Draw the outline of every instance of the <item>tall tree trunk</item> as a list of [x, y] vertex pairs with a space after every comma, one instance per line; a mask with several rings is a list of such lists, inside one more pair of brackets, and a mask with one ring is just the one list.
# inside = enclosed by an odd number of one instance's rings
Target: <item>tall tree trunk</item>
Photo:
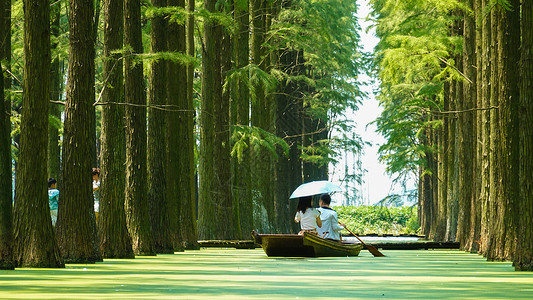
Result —
[[[66, 262], [75, 263], [93, 263], [102, 259], [98, 248], [91, 180], [92, 167], [90, 158], [94, 147], [92, 136], [95, 68], [94, 57], [93, 17], [94, 7], [92, 2], [76, 0], [71, 0], [69, 15], [69, 47], [68, 78], [66, 94], [63, 159], [63, 183], [59, 207], [57, 225], [58, 244], [62, 255]], [[79, 126], [85, 123], [89, 126]]]
[[[253, 205], [251, 188], [250, 147], [244, 149], [241, 158], [233, 156], [233, 179], [232, 186], [234, 187], [232, 191], [237, 224], [236, 225], [237, 237], [245, 240], [253, 229]], [[241, 70], [249, 65], [249, 36], [250, 24], [249, 1], [243, 1], [245, 3], [235, 2], [234, 18], [239, 26], [238, 33], [234, 38], [234, 53], [235, 67]], [[243, 72], [236, 80], [233, 85], [233, 98], [230, 104], [230, 119], [232, 124], [245, 128], [250, 125], [250, 93], [248, 85], [249, 77], [247, 72]], [[250, 145], [250, 140], [246, 138], [245, 143]]]
[[[214, 180], [215, 175], [214, 162], [214, 141], [215, 137], [214, 126], [214, 113], [215, 101], [217, 101], [215, 88], [217, 77], [217, 72], [220, 72], [220, 62], [216, 60], [216, 25], [211, 21], [204, 24], [202, 52], [202, 97], [200, 117], [200, 128], [199, 189], [198, 212], [199, 210], [198, 223], [198, 233], [200, 239], [212, 239], [217, 237], [217, 233], [218, 227], [226, 224], [216, 224], [216, 206], [215, 201], [217, 201]], [[208, 12], [215, 12], [215, 0], [208, 0], [204, 2], [204, 7]]]
[[64, 267], [55, 238], [50, 216], [47, 194], [47, 160], [49, 95], [50, 83], [50, 8], [48, 0], [25, 0], [24, 6], [24, 91], [22, 109], [20, 151], [16, 177], [16, 191], [14, 217], [14, 252], [16, 265], [26, 267]]
[[[167, 212], [168, 208], [166, 198], [165, 169], [166, 146], [165, 123], [165, 111], [154, 107], [158, 106], [160, 107], [166, 104], [166, 61], [153, 61], [151, 65], [151, 71], [149, 81], [150, 88], [149, 99], [150, 107], [148, 113], [148, 135], [147, 139], [148, 147], [147, 161], [148, 183], [148, 200], [155, 251], [158, 253], [173, 253], [173, 245], [170, 236], [170, 225]], [[167, 50], [166, 39], [166, 28], [163, 16], [157, 15], [151, 19], [151, 52], [155, 53]], [[166, 6], [166, 0], [153, 0], [152, 5], [157, 8]]]
[[[252, 164], [254, 167], [251, 175], [254, 186], [253, 188], [256, 193], [253, 198], [254, 204], [254, 219], [261, 221], [254, 224], [256, 228], [259, 232], [271, 232], [274, 216], [270, 185], [270, 154], [263, 148], [259, 148], [252, 152]], [[268, 1], [262, 0], [251, 0], [251, 15], [252, 23], [251, 46], [251, 57], [252, 63], [265, 72], [267, 68], [265, 58], [265, 52], [263, 46], [266, 36], [267, 15]], [[252, 126], [268, 131], [270, 111], [267, 101], [266, 92], [263, 83], [255, 79], [252, 93], [255, 98], [252, 102], [251, 109], [251, 122]], [[258, 75], [252, 74], [252, 77]]]
[[[176, 251], [183, 251], [183, 243], [181, 231], [181, 223], [182, 197], [190, 197], [190, 190], [181, 190], [180, 182], [181, 178], [184, 174], [180, 172], [180, 163], [182, 153], [181, 148], [185, 149], [185, 145], [180, 144], [181, 133], [185, 125], [180, 122], [185, 119], [181, 117], [182, 112], [178, 112], [187, 98], [187, 84], [186, 69], [184, 64], [173, 62], [169, 62], [168, 67], [167, 97], [168, 97], [167, 103], [175, 110], [167, 113], [167, 171], [166, 175], [167, 193], [167, 200], [169, 204], [169, 215], [168, 217], [171, 221], [171, 237]], [[169, 51], [185, 54], [186, 48], [185, 29], [184, 24], [179, 24], [174, 22], [168, 25], [168, 45]], [[183, 8], [184, 6], [184, 0], [168, 0], [166, 5]]]
[[498, 207], [498, 219], [496, 245], [495, 260], [507, 260], [512, 259], [516, 244], [517, 214], [516, 202], [519, 196], [519, 180], [515, 179], [519, 171], [518, 106], [520, 94], [519, 84], [521, 75], [515, 69], [520, 63], [520, 52], [518, 45], [520, 45], [520, 0], [511, 0], [512, 10], [499, 9], [500, 13], [497, 24], [498, 32], [497, 40], [499, 49], [498, 64], [499, 70], [498, 74], [500, 83], [499, 94], [499, 128], [501, 136], [499, 140], [501, 152], [500, 169], [501, 188], [497, 203]]
[[[448, 155], [446, 170], [448, 178], [447, 182], [446, 213], [446, 232], [445, 241], [456, 241], [458, 206], [457, 190], [458, 182], [458, 143], [457, 130], [458, 122], [456, 114], [450, 114], [450, 117], [448, 125], [448, 148], [447, 157]], [[457, 82], [452, 82], [450, 85], [450, 105], [449, 110], [453, 111], [457, 110], [457, 104], [462, 93], [462, 86]], [[456, 56], [457, 67], [461, 70], [461, 60]]]
[[[235, 239], [235, 229], [233, 205], [233, 199], [231, 191], [231, 187], [230, 140], [230, 123], [229, 118], [230, 96], [229, 89], [224, 89], [223, 86], [226, 81], [226, 77], [231, 68], [232, 41], [230, 35], [223, 26], [219, 24], [216, 28], [217, 42], [217, 49], [221, 49], [216, 58], [220, 60], [220, 74], [215, 86], [215, 90], [219, 99], [215, 102], [214, 114], [215, 136], [215, 185], [214, 189], [219, 194], [216, 204], [216, 217], [218, 223], [227, 225], [220, 228], [220, 239]], [[226, 15], [230, 12], [225, 11]]]
[[[477, 67], [481, 67], [481, 109], [481, 118], [480, 122], [481, 138], [481, 163], [480, 170], [481, 177], [479, 201], [480, 209], [480, 229], [479, 238], [477, 239], [478, 251], [482, 253], [485, 251], [483, 245], [486, 245], [486, 239], [488, 236], [490, 217], [488, 206], [489, 202], [490, 182], [489, 174], [490, 170], [490, 118], [491, 113], [489, 108], [491, 104], [490, 102], [491, 96], [490, 94], [491, 90], [490, 80], [491, 72], [491, 56], [490, 41], [491, 35], [490, 16], [486, 16], [482, 13], [483, 17], [482, 22], [481, 36], [482, 64]], [[487, 4], [487, 0], [481, 0], [481, 7], [483, 11]]]
[[[60, 147], [59, 142], [60, 138], [59, 134], [59, 130], [61, 126], [61, 110], [59, 105], [54, 103], [50, 103], [50, 118], [54, 121], [49, 123], [48, 156], [48, 176], [59, 180], [60, 170]], [[61, 97], [61, 89], [62, 75], [59, 56], [52, 57], [51, 70], [51, 84], [50, 99], [53, 101], [60, 101]], [[55, 39], [52, 43], [52, 49], [57, 49], [58, 45], [57, 41], [60, 37], [60, 18], [61, 2], [50, 1], [55, 2], [51, 6], [51, 33]]]
[[[469, 12], [463, 13], [463, 53], [462, 57], [463, 61], [463, 72], [465, 79], [462, 84], [463, 88], [463, 96], [460, 100], [461, 103], [460, 108], [458, 132], [460, 149], [459, 154], [458, 208], [457, 242], [460, 242], [461, 248], [466, 250], [470, 234], [471, 223], [470, 223], [472, 211], [471, 210], [474, 197], [475, 184], [474, 171], [474, 142], [476, 137], [474, 134], [474, 114], [473, 110], [476, 97], [476, 73], [475, 66], [476, 62], [475, 49], [475, 27], [473, 15]], [[473, 0], [465, 0], [466, 8], [473, 11]]]
[[[500, 188], [499, 173], [499, 167], [500, 154], [498, 146], [498, 142], [500, 138], [499, 118], [497, 109], [491, 109], [490, 111], [489, 161], [489, 192], [486, 210], [486, 237], [482, 237], [482, 252], [490, 260], [494, 260], [495, 238], [495, 230], [497, 214], [496, 210], [497, 194]], [[498, 107], [498, 90], [499, 86], [497, 62], [498, 53], [497, 44], [497, 30], [495, 26], [498, 16], [493, 8], [490, 15], [491, 33], [490, 42], [490, 61], [495, 63], [490, 63], [490, 103], [491, 107]]]
[[0, 176], [1, 183], [0, 184], [0, 269], [13, 269], [15, 265], [13, 258], [13, 232], [12, 197], [11, 138], [10, 137], [11, 129], [10, 121], [11, 107], [10, 98], [5, 92], [10, 86], [9, 82], [11, 76], [2, 70], [10, 68], [11, 46], [10, 40], [11, 38], [11, 1], [3, 1], [0, 4], [0, 52], [1, 68], [3, 76], [0, 80]]
[[[448, 192], [447, 192], [449, 176], [447, 171], [448, 161], [448, 154], [450, 144], [448, 136], [448, 130], [450, 119], [448, 116], [442, 116], [442, 126], [440, 129], [438, 155], [438, 180], [439, 185], [438, 194], [438, 205], [436, 218], [434, 220], [435, 223], [432, 226], [435, 230], [431, 238], [437, 241], [444, 241], [446, 230], [446, 216], [447, 198]], [[450, 111], [450, 83], [445, 81], [443, 91], [444, 91], [443, 108], [444, 111]]]
[[[196, 204], [196, 173], [194, 153], [195, 152], [194, 121], [195, 116], [193, 98], [194, 88], [194, 65], [190, 64], [186, 66], [187, 82], [187, 90], [186, 105], [183, 106], [185, 111], [181, 114], [184, 118], [183, 122], [186, 127], [183, 136], [184, 147], [182, 147], [182, 158], [180, 162], [183, 170], [181, 183], [181, 187], [187, 192], [182, 194], [181, 224], [183, 244], [186, 249], [199, 249], [197, 227]], [[191, 57], [195, 57], [194, 28], [194, 20], [195, 0], [188, 0], [188, 5], [187, 9], [189, 13], [187, 17], [186, 26], [186, 53]]]
[[514, 265], [516, 270], [527, 271], [533, 271], [533, 178], [530, 173], [533, 168], [533, 57], [532, 49], [533, 43], [533, 29], [531, 25], [533, 21], [533, 3], [530, 1], [522, 1], [522, 11], [521, 30], [522, 34], [521, 55], [521, 75], [520, 116], [520, 155], [521, 161], [519, 169], [520, 187], [520, 202], [515, 204], [520, 209], [518, 226], [516, 227], [519, 229], [516, 253], [514, 260]]
[[101, 176], [100, 207], [98, 225], [100, 240], [100, 248], [104, 258], [133, 258], [134, 256], [131, 239], [127, 227], [124, 205], [125, 201], [125, 170], [124, 166], [125, 156], [124, 108], [120, 105], [123, 101], [124, 92], [122, 55], [111, 52], [122, 49], [123, 43], [123, 0], [104, 0], [104, 23], [108, 25], [104, 26], [103, 77], [107, 81], [102, 92], [102, 100], [103, 106], [102, 110], [101, 151], [100, 157], [101, 161]]
[[[432, 178], [431, 173], [433, 171], [431, 168], [433, 164], [433, 154], [430, 150], [425, 152], [424, 156], [427, 163], [426, 165], [420, 167], [419, 176], [420, 180], [418, 197], [419, 201], [419, 208], [418, 212], [419, 216], [421, 230], [424, 235], [428, 236], [430, 229], [431, 221], [433, 217], [432, 212], [433, 205], [431, 179]], [[424, 145], [429, 149], [431, 140], [430, 134], [430, 130], [425, 130], [420, 139], [422, 145]]]
[[126, 216], [135, 255], [155, 255], [149, 213], [148, 209], [146, 176], [147, 148], [146, 117], [146, 98], [143, 74], [143, 62], [134, 62], [133, 56], [143, 52], [141, 24], [141, 9], [140, 0], [124, 0], [124, 45], [130, 52], [125, 60], [125, 101], [127, 105], [125, 110], [126, 130]]
[[476, 62], [475, 66], [476, 74], [476, 100], [474, 105], [478, 110], [475, 115], [474, 146], [475, 144], [474, 161], [474, 166], [473, 177], [475, 181], [475, 188], [472, 195], [471, 208], [470, 228], [468, 240], [465, 250], [475, 253], [479, 251], [479, 243], [481, 228], [481, 203], [482, 181], [482, 176], [479, 176], [483, 171], [482, 167], [483, 163], [483, 145], [481, 142], [483, 138], [482, 134], [483, 126], [482, 119], [484, 111], [483, 100], [483, 94], [482, 87], [484, 83], [482, 78], [483, 76], [483, 68], [484, 60], [482, 45], [482, 24], [484, 17], [481, 0], [474, 0], [473, 9], [474, 13], [475, 41]]

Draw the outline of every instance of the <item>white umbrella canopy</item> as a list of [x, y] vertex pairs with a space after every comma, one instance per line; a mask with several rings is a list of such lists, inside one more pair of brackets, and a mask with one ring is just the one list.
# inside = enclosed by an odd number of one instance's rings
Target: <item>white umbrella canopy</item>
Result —
[[325, 180], [320, 181], [314, 181], [302, 184], [291, 194], [290, 199], [327, 193], [330, 193], [338, 191], [342, 191], [342, 188], [337, 185]]

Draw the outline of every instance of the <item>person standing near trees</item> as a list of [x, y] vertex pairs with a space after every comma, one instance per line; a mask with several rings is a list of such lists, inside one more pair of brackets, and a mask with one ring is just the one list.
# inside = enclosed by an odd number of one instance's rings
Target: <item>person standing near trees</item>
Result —
[[320, 212], [312, 206], [312, 198], [313, 197], [309, 196], [299, 198], [299, 202], [297, 208], [297, 212], [295, 218], [295, 222], [300, 222], [301, 230], [298, 234], [303, 235], [305, 231], [313, 234], [318, 235], [317, 228], [323, 226], [320, 217]]
[[345, 225], [339, 222], [338, 219], [337, 212], [331, 208], [329, 206], [331, 202], [331, 198], [329, 194], [326, 193], [321, 195], [319, 202], [320, 208], [319, 208], [322, 225], [318, 230], [319, 236], [328, 239], [337, 240], [341, 240], [341, 236], [340, 233], [342, 229], [344, 229]]
[[56, 179], [52, 178], [48, 178], [48, 188], [49, 204], [52, 223], [53, 226], [55, 226], [57, 220], [58, 204], [59, 195], [59, 191], [57, 188], [57, 183]]
[[98, 168], [93, 168], [92, 171], [92, 175], [93, 183], [92, 181], [93, 190], [94, 204], [94, 208], [96, 219], [98, 218], [99, 208], [100, 185], [99, 175], [100, 171], [100, 169]]

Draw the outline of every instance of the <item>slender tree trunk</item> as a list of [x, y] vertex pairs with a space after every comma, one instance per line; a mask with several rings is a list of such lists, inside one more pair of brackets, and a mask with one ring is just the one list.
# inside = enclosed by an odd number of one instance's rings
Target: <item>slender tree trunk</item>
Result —
[[[182, 158], [182, 153], [181, 149], [187, 147], [180, 143], [181, 134], [185, 127], [182, 123], [183, 117], [181, 117], [182, 112], [175, 111], [167, 112], [167, 162], [166, 160], [167, 168], [166, 178], [167, 190], [167, 200], [169, 204], [169, 215], [168, 217], [171, 221], [171, 237], [173, 241], [175, 250], [182, 251], [184, 246], [181, 231], [181, 211], [184, 204], [182, 201], [183, 197], [189, 197], [191, 191], [181, 189], [180, 184], [182, 177], [186, 175], [180, 172], [180, 161]], [[168, 104], [172, 106], [175, 110], [181, 110], [183, 104], [187, 98], [187, 84], [186, 69], [185, 65], [173, 62], [169, 62], [168, 67], [168, 77], [167, 88]], [[180, 53], [185, 53], [186, 49], [185, 24], [171, 23], [168, 26], [168, 45], [169, 51]], [[168, 0], [166, 5], [184, 8], [184, 0]]]
[[[500, 129], [498, 124], [499, 122], [498, 109], [491, 109], [490, 111], [489, 161], [489, 192], [486, 210], [486, 237], [483, 238], [481, 245], [483, 249], [482, 252], [490, 260], [494, 260], [495, 234], [495, 230], [497, 214], [496, 210], [497, 194], [500, 187], [499, 174], [499, 164], [500, 154], [498, 146]], [[495, 63], [490, 63], [490, 103], [491, 107], [498, 107], [498, 86], [499, 88], [497, 61], [498, 54], [497, 43], [497, 30], [495, 26], [498, 17], [493, 9], [490, 16], [491, 21], [490, 40], [490, 61]]]
[[[166, 170], [165, 165], [166, 152], [165, 115], [166, 112], [160, 109], [150, 108], [148, 112], [148, 135], [147, 139], [148, 147], [148, 161], [147, 165], [148, 179], [148, 199], [155, 250], [158, 253], [173, 253], [173, 245], [170, 236], [170, 224], [168, 221], [166, 194], [165, 174]], [[149, 99], [150, 106], [162, 106], [166, 104], [166, 61], [153, 61], [151, 65], [151, 71], [149, 81], [150, 88]], [[157, 15], [151, 19], [151, 49], [152, 53], [157, 53], [167, 50], [166, 39], [166, 28], [163, 16]], [[166, 0], [153, 0], [152, 5], [157, 8], [166, 6]]]
[[5, 91], [10, 87], [9, 82], [10, 75], [2, 70], [10, 68], [11, 46], [10, 40], [11, 38], [11, 1], [2, 1], [0, 4], [0, 52], [2, 72], [3, 76], [0, 80], [0, 177], [0, 270], [5, 269], [13, 269], [15, 265], [13, 258], [13, 237], [12, 190], [11, 145], [10, 135], [11, 131], [10, 118], [11, 110], [10, 97], [6, 95]]
[[[233, 157], [233, 171], [234, 173], [232, 186], [234, 187], [232, 191], [235, 208], [236, 220], [240, 223], [236, 225], [237, 235], [242, 239], [246, 239], [250, 233], [254, 228], [253, 213], [253, 205], [251, 187], [250, 148], [243, 149], [242, 158]], [[234, 48], [235, 64], [237, 69], [245, 68], [249, 63], [250, 48], [249, 43], [250, 18], [249, 9], [249, 1], [244, 1], [244, 4], [237, 1], [235, 4], [234, 18], [239, 26], [238, 33], [235, 37]], [[249, 77], [247, 72], [241, 74], [234, 84], [234, 97], [230, 105], [231, 122], [236, 125], [246, 127], [250, 126], [250, 92], [248, 86]], [[246, 144], [250, 145], [250, 140], [246, 139]]]
[[16, 191], [14, 218], [14, 258], [17, 266], [26, 267], [64, 267], [55, 238], [50, 216], [47, 194], [48, 121], [50, 78], [50, 8], [48, 0], [26, 0], [24, 5], [24, 91], [22, 109], [20, 151], [16, 177]]
[[[466, 250], [470, 235], [472, 208], [472, 204], [474, 197], [475, 184], [474, 175], [474, 142], [476, 137], [474, 133], [474, 112], [472, 111], [476, 97], [476, 78], [475, 33], [474, 17], [469, 12], [465, 12], [463, 19], [463, 72], [465, 79], [462, 84], [463, 88], [463, 96], [460, 100], [461, 104], [460, 108], [459, 123], [458, 130], [460, 151], [459, 152], [459, 158], [460, 162], [459, 166], [458, 199], [458, 216], [457, 239], [462, 248]], [[465, 0], [466, 8], [473, 11], [473, 0]]]
[[[251, 175], [254, 186], [253, 188], [256, 192], [253, 199], [254, 203], [254, 220], [261, 220], [254, 224], [256, 228], [259, 232], [271, 232], [274, 218], [273, 211], [273, 200], [271, 196], [270, 181], [271, 176], [270, 171], [270, 155], [265, 149], [259, 148], [252, 152], [252, 163], [253, 167]], [[262, 46], [266, 37], [267, 11], [267, 1], [263, 0], [251, 0], [251, 16], [252, 22], [251, 45], [251, 62], [265, 72], [267, 67], [265, 59], [265, 52]], [[251, 122], [252, 126], [268, 131], [270, 110], [267, 104], [266, 92], [262, 82], [256, 80], [253, 87], [253, 93], [254, 97], [251, 107]], [[257, 75], [251, 74], [252, 77]]]
[[124, 205], [125, 199], [125, 170], [124, 166], [125, 156], [124, 108], [120, 105], [123, 101], [124, 92], [123, 75], [123, 61], [120, 54], [111, 53], [123, 48], [123, 0], [104, 0], [104, 23], [108, 25], [104, 27], [103, 76], [107, 81], [102, 94], [102, 100], [103, 106], [102, 110], [101, 151], [100, 157], [101, 161], [101, 182], [99, 219], [98, 224], [100, 240], [100, 248], [104, 258], [133, 258], [134, 256], [131, 239], [127, 227]]
[[520, 159], [521, 159], [519, 171], [520, 185], [520, 202], [514, 204], [520, 208], [517, 237], [518, 235], [516, 254], [514, 257], [514, 265], [516, 270], [527, 271], [533, 271], [533, 178], [530, 173], [533, 168], [533, 57], [532, 49], [533, 43], [533, 29], [531, 25], [533, 21], [533, 3], [530, 1], [522, 1], [522, 14], [521, 27], [522, 31], [521, 58], [522, 75], [521, 84], [520, 107]]
[[[61, 110], [59, 104], [50, 103], [50, 119], [54, 121], [49, 123], [48, 156], [48, 176], [59, 180], [60, 170], [60, 147], [59, 142], [60, 138], [59, 134], [59, 130], [61, 126]], [[54, 101], [60, 101], [61, 97], [61, 86], [62, 75], [59, 56], [52, 57], [51, 70], [51, 84], [50, 99]], [[56, 40], [59, 39], [60, 33], [61, 2], [50, 1], [54, 2], [51, 7], [51, 17], [52, 21], [51, 26], [51, 33]], [[57, 40], [56, 42], [52, 42], [52, 48], [57, 50], [58, 44]]]
[[126, 127], [126, 212], [128, 227], [132, 241], [133, 248], [136, 255], [155, 255], [148, 207], [146, 174], [147, 150], [146, 115], [146, 98], [143, 74], [143, 62], [134, 62], [132, 57], [143, 52], [141, 25], [141, 9], [140, 0], [125, 0], [124, 5], [124, 45], [130, 52], [125, 60], [125, 100], [127, 104], [125, 113]]
[[[200, 239], [212, 239], [217, 237], [218, 233], [218, 227], [226, 224], [216, 224], [216, 202], [218, 199], [214, 181], [215, 174], [214, 163], [214, 141], [215, 137], [214, 126], [214, 111], [216, 96], [217, 72], [220, 72], [220, 61], [216, 59], [216, 25], [211, 21], [204, 24], [202, 52], [202, 99], [200, 117], [200, 129], [199, 190], [199, 202], [198, 231]], [[215, 11], [215, 0], [208, 0], [204, 2], [204, 8], [211, 13]]]
[[[458, 209], [457, 187], [458, 185], [458, 138], [457, 134], [458, 118], [456, 114], [450, 114], [450, 117], [448, 125], [448, 146], [447, 157], [448, 155], [446, 170], [448, 178], [447, 182], [446, 213], [446, 232], [445, 241], [456, 241]], [[452, 82], [450, 85], [450, 103], [449, 110], [453, 111], [457, 110], [457, 104], [462, 93], [462, 88], [458, 82]], [[461, 70], [461, 60], [456, 57], [457, 67]]]
[[[419, 176], [420, 180], [419, 189], [419, 196], [418, 194], [419, 202], [419, 214], [420, 226], [422, 233], [427, 236], [430, 231], [430, 227], [432, 218], [433, 218], [432, 213], [433, 202], [431, 188], [431, 177], [430, 172], [432, 171], [431, 167], [433, 163], [433, 154], [429, 151], [425, 151], [425, 158], [427, 162], [427, 166], [421, 166]], [[430, 131], [426, 130], [420, 139], [422, 144], [429, 148], [431, 139], [430, 136]]]
[[[482, 134], [483, 126], [482, 119], [484, 110], [478, 110], [475, 115], [475, 119], [474, 144], [475, 144], [473, 177], [475, 181], [475, 186], [471, 203], [471, 211], [470, 226], [468, 242], [464, 249], [475, 254], [479, 249], [479, 243], [481, 228], [481, 208], [482, 176], [479, 176], [483, 171], [482, 167], [483, 163], [483, 153]], [[483, 68], [484, 60], [482, 45], [482, 24], [484, 16], [481, 0], [474, 0], [473, 10], [474, 10], [475, 41], [476, 63], [475, 67], [476, 73], [476, 100], [474, 104], [477, 109], [484, 109], [483, 102], [483, 78]]]
[[[217, 49], [221, 49], [217, 56], [220, 60], [220, 78], [215, 86], [217, 94], [221, 96], [215, 103], [214, 115], [215, 127], [215, 189], [220, 195], [216, 203], [217, 222], [227, 225], [221, 228], [221, 239], [235, 239], [235, 229], [233, 220], [234, 216], [233, 205], [233, 199], [231, 191], [231, 186], [230, 141], [230, 122], [229, 118], [230, 96], [229, 89], [224, 89], [223, 86], [226, 81], [226, 77], [228, 73], [232, 68], [231, 61], [232, 47], [233, 49], [232, 39], [229, 33], [224, 29], [222, 25], [218, 25], [216, 29], [217, 33]], [[226, 15], [230, 12], [225, 11]]]
[[[428, 225], [430, 229], [425, 236], [431, 238], [434, 234], [436, 228], [432, 226], [434, 226], [434, 220], [438, 220], [439, 198], [439, 163], [438, 159], [439, 157], [439, 153], [441, 130], [430, 130], [430, 144], [433, 145], [433, 150], [430, 155], [431, 158], [428, 158], [428, 165], [431, 172], [430, 180], [431, 190], [431, 194], [432, 202], [430, 210], [431, 219], [428, 220], [429, 225]], [[435, 117], [431, 115], [431, 121], [435, 122]]]
[[[92, 167], [90, 158], [94, 147], [92, 143], [92, 116], [94, 109], [94, 76], [95, 72], [94, 53], [93, 18], [94, 7], [92, 2], [76, 0], [71, 0], [69, 15], [69, 49], [68, 78], [66, 94], [63, 159], [63, 186], [59, 206], [57, 225], [58, 244], [62, 255], [66, 262], [75, 263], [93, 263], [102, 259], [98, 248], [91, 180]], [[85, 123], [89, 126], [79, 126]]]
[[[187, 91], [186, 104], [182, 113], [184, 120], [183, 122], [186, 127], [183, 135], [185, 145], [182, 149], [183, 153], [181, 164], [183, 172], [182, 176], [181, 187], [188, 192], [182, 194], [182, 200], [181, 223], [183, 244], [185, 248], [190, 250], [199, 248], [198, 241], [196, 205], [196, 173], [194, 151], [195, 153], [194, 120], [195, 116], [193, 99], [194, 97], [194, 65], [186, 65], [187, 83]], [[194, 20], [195, 0], [188, 0], [188, 13], [186, 27], [186, 40], [187, 38], [186, 50], [188, 56], [195, 57], [194, 28]]]
[[[446, 219], [447, 195], [448, 181], [449, 177], [447, 172], [449, 147], [448, 130], [450, 120], [447, 116], [443, 116], [442, 125], [440, 129], [439, 141], [438, 164], [438, 180], [439, 184], [438, 199], [438, 212], [436, 216], [434, 225], [431, 227], [435, 228], [434, 236], [431, 238], [437, 241], [444, 241], [446, 230]], [[444, 82], [444, 95], [443, 108], [445, 112], [450, 110], [450, 82]]]
[[[481, 165], [480, 167], [481, 179], [479, 200], [480, 210], [480, 231], [478, 239], [477, 237], [478, 252], [484, 253], [485, 249], [483, 247], [488, 235], [490, 214], [488, 207], [490, 187], [490, 178], [489, 180], [490, 168], [489, 166], [490, 162], [489, 156], [490, 146], [490, 110], [488, 109], [491, 105], [490, 100], [490, 91], [491, 61], [490, 36], [491, 38], [490, 16], [486, 16], [483, 12], [481, 35], [482, 64], [478, 67], [481, 67], [481, 107], [484, 108], [481, 112], [480, 131], [481, 129]], [[487, 0], [481, 0], [481, 8], [485, 8], [487, 4]]]

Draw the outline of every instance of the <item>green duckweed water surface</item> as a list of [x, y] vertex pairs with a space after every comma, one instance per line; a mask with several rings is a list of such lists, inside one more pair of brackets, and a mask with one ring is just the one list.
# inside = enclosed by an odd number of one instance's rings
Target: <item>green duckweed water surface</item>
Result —
[[455, 250], [383, 251], [388, 257], [376, 258], [364, 249], [359, 257], [323, 258], [268, 258], [261, 249], [245, 250], [210, 248], [154, 257], [139, 257], [129, 260], [107, 259], [103, 262], [89, 265], [71, 264], [64, 269], [37, 269], [19, 268], [13, 271], [0, 271], [0, 299], [233, 299], [444, 299], [533, 299], [533, 272], [515, 272], [510, 262], [487, 262], [483, 257]]

